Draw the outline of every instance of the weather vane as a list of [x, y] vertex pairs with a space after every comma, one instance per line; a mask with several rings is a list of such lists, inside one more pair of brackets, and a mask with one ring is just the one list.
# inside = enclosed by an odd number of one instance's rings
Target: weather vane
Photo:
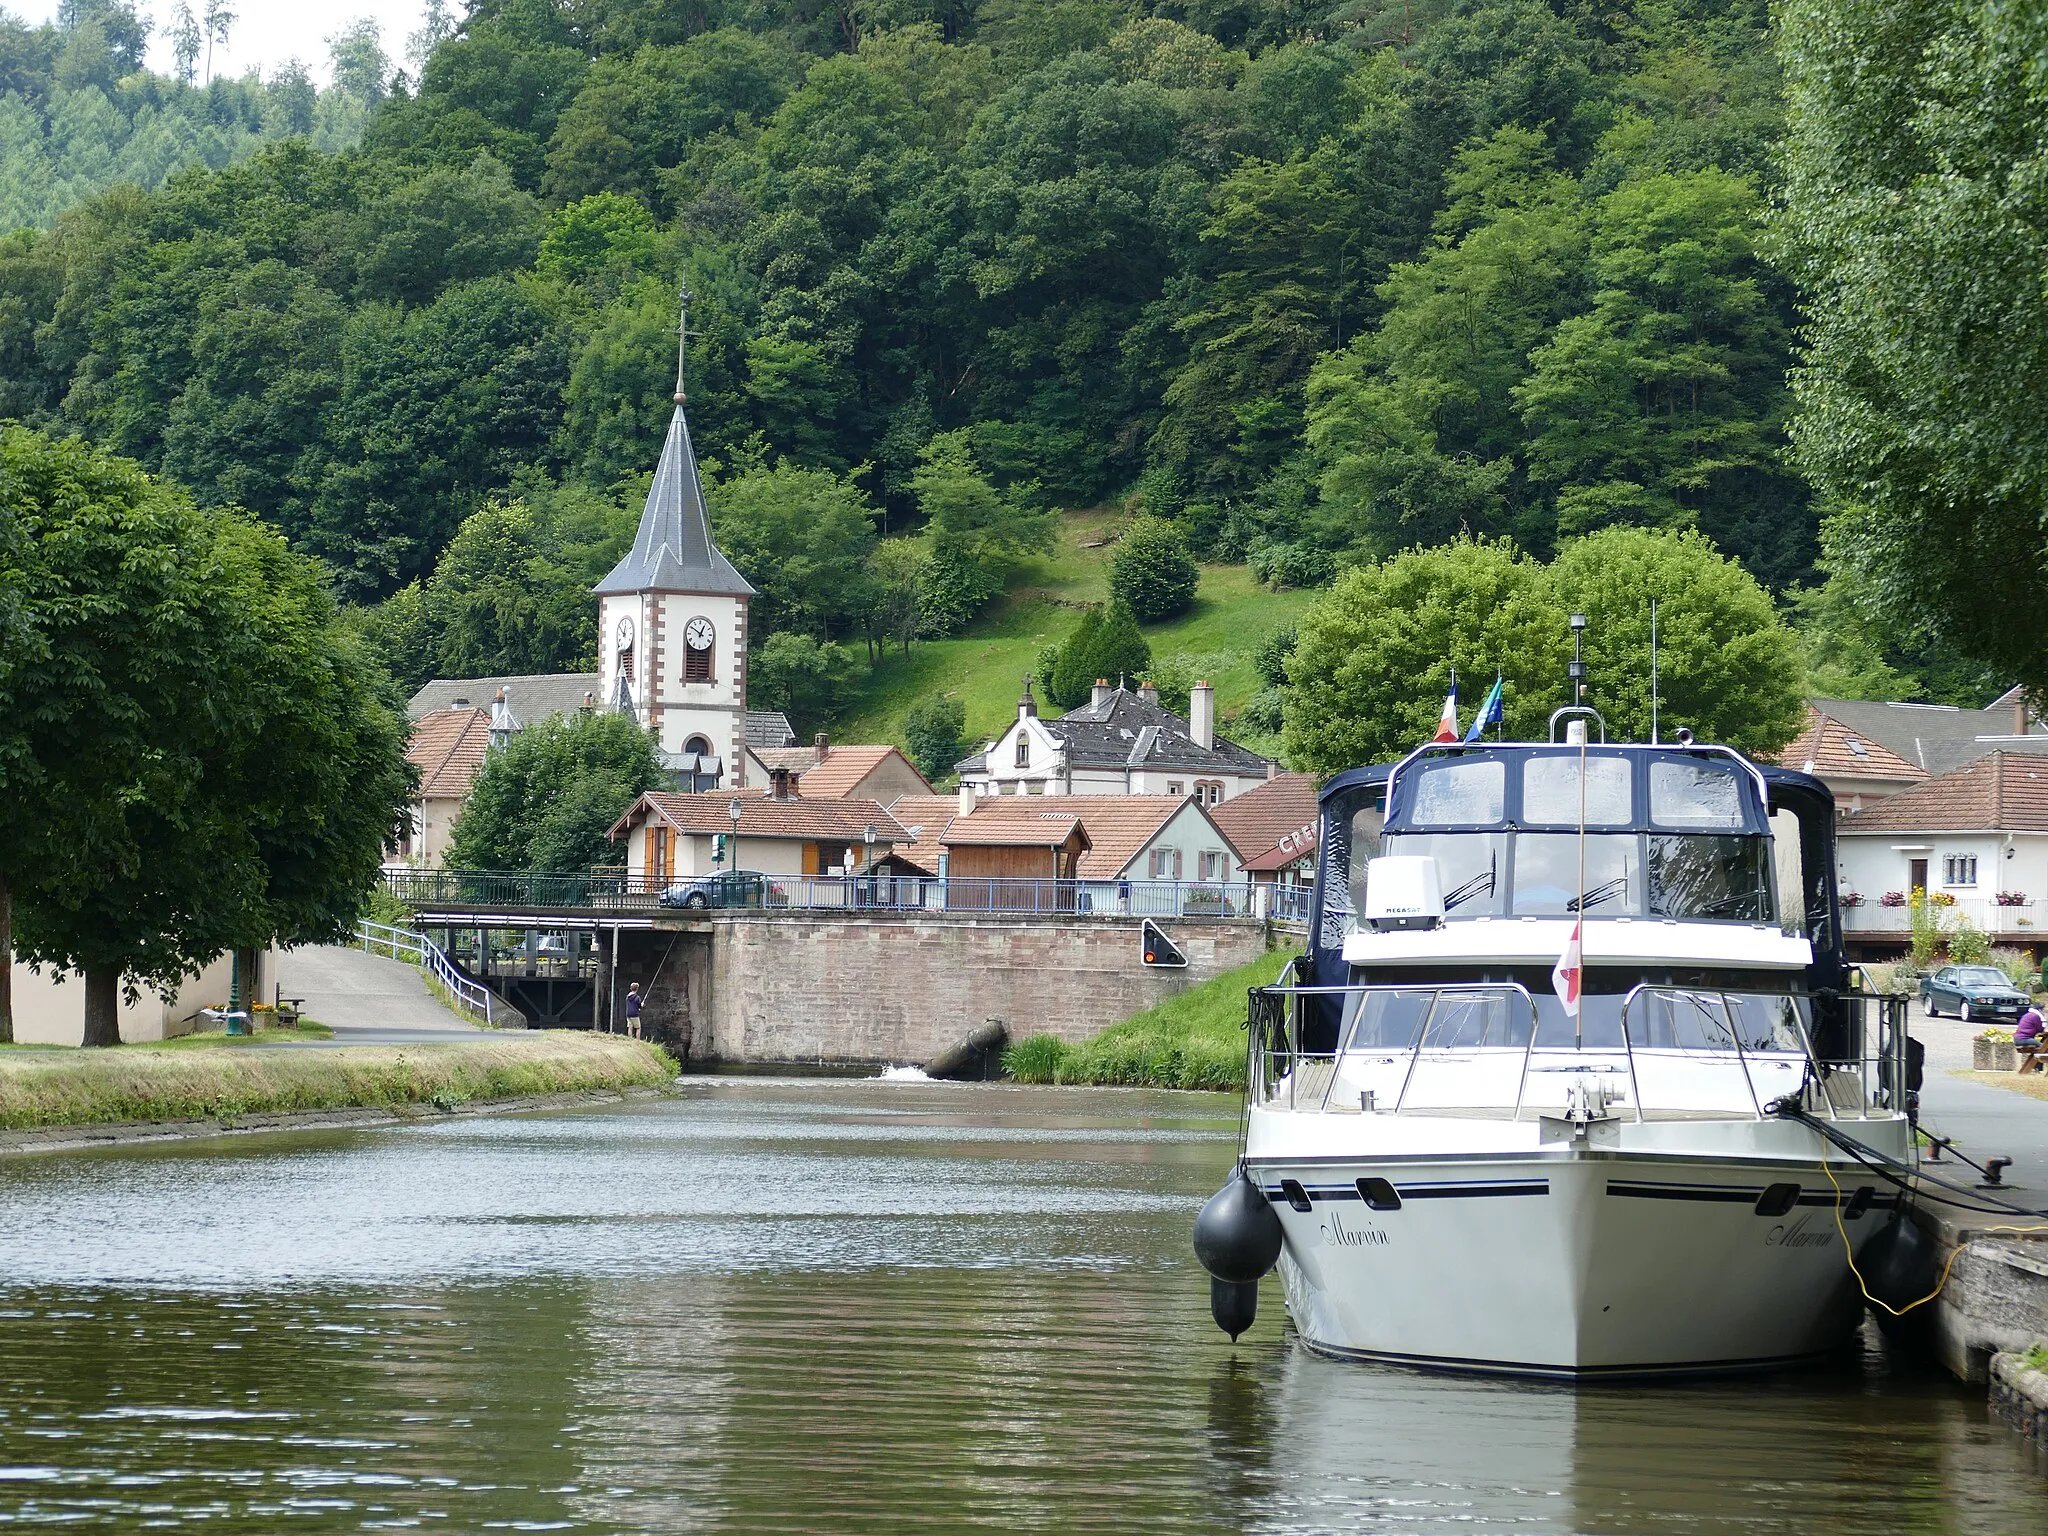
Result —
[[702, 334], [689, 330], [687, 323], [688, 308], [692, 296], [685, 280], [679, 291], [679, 314], [678, 335], [679, 339], [677, 379], [674, 400], [677, 405], [685, 403], [685, 367], [688, 338]]

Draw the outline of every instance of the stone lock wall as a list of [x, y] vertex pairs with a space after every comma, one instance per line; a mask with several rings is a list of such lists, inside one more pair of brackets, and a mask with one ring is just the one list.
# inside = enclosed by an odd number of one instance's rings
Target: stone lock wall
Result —
[[1256, 959], [1268, 949], [1263, 924], [1205, 921], [1160, 923], [1190, 961], [1185, 970], [1148, 969], [1141, 964], [1138, 920], [950, 914], [832, 916], [748, 912], [718, 916], [709, 955], [708, 1009], [690, 994], [691, 1056], [734, 1062], [925, 1063], [991, 1017], [1003, 1019], [1013, 1040], [1042, 1031], [1077, 1042], [1198, 982]]

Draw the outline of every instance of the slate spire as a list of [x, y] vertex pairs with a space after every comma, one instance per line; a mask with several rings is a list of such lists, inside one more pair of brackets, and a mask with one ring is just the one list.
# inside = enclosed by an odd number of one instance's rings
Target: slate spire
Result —
[[750, 596], [756, 593], [713, 543], [685, 413], [684, 372], [689, 294], [686, 287], [682, 294], [675, 408], [632, 549], [592, 591], [599, 596], [654, 591]]

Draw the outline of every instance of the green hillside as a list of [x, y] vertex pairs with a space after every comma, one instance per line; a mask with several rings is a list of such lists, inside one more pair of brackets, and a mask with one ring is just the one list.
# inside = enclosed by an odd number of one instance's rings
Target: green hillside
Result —
[[[1065, 640], [1086, 605], [1107, 600], [1107, 562], [1113, 548], [1115, 515], [1096, 509], [1062, 516], [1054, 550], [1027, 563], [1006, 597], [958, 638], [917, 643], [907, 657], [894, 651], [868, 674], [858, 701], [847, 708], [833, 734], [846, 741], [903, 743], [902, 718], [913, 705], [934, 694], [954, 695], [965, 704], [967, 736], [975, 744], [999, 732], [1014, 715], [1023, 678], [1032, 671], [1041, 649]], [[1225, 733], [1256, 749], [1277, 750], [1277, 744], [1254, 733], [1232, 731], [1234, 716], [1261, 687], [1251, 662], [1260, 642], [1303, 612], [1317, 594], [1296, 590], [1269, 592], [1242, 565], [1203, 565], [1195, 608], [1176, 620], [1144, 628], [1156, 663], [1181, 652], [1193, 657], [1228, 657], [1228, 664], [1203, 669], [1218, 690], [1218, 709]]]

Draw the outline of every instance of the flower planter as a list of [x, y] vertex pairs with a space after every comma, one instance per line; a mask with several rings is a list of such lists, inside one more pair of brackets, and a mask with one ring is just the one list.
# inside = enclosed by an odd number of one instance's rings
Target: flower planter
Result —
[[2009, 1041], [1990, 1041], [1978, 1039], [1972, 1041], [1973, 1069], [1980, 1071], [2012, 1072], [2016, 1065], [2015, 1046]]

